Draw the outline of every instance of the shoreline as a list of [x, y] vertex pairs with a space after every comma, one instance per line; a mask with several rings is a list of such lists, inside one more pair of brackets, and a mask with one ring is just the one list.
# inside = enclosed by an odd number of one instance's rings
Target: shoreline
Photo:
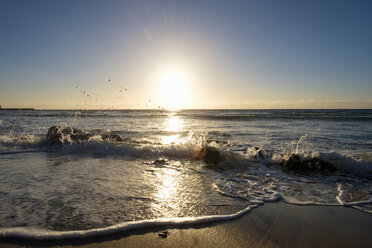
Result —
[[339, 206], [299, 206], [281, 202], [267, 203], [254, 209], [242, 217], [233, 220], [204, 224], [179, 226], [147, 227], [142, 229], [132, 230], [102, 236], [74, 239], [68, 239], [44, 241], [7, 238], [0, 238], [0, 247], [18, 248], [23, 247], [88, 247], [92, 248], [105, 247], [220, 247], [368, 247], [372, 242], [372, 236], [369, 232], [372, 228], [372, 215], [351, 208]]

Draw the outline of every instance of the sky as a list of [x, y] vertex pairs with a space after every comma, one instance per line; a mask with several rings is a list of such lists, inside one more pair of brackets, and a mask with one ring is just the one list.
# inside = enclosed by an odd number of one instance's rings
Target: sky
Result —
[[0, 0], [0, 106], [5, 107], [32, 107], [42, 109], [108, 109], [209, 108], [213, 109], [276, 108], [372, 108], [372, 1], [315, 0], [309, 1], [246, 0], [242, 1], [191, 1], [160, 1], [68, 0], [60, 1], [52, 0], [40, 1]]

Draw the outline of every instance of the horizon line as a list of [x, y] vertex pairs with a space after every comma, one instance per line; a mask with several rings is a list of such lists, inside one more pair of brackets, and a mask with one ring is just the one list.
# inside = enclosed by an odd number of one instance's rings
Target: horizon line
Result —
[[168, 109], [162, 108], [164, 109], [154, 108], [128, 108], [124, 109], [120, 108], [100, 108], [102, 109], [90, 108], [83, 109], [75, 108], [49, 108], [51, 109], [45, 108], [23, 107], [8, 107], [4, 108], [0, 106], [0, 110], [23, 111], [31, 110], [34, 111], [69, 111], [73, 110], [84, 111], [106, 111], [111, 110], [115, 111], [136, 110], [140, 110], [163, 111], [172, 111], [205, 110], [217, 110], [215, 111], [222, 110], [372, 110], [372, 108], [195, 108], [173, 109]]

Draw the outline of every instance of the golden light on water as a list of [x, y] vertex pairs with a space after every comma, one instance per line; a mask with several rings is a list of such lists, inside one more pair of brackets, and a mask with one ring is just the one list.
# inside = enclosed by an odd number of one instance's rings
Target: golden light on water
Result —
[[168, 125], [166, 129], [166, 131], [173, 132], [177, 132], [181, 131], [182, 126], [180, 120], [177, 116], [173, 116], [173, 113], [171, 116], [167, 118]]
[[[166, 166], [158, 170], [156, 174], [158, 180], [155, 184], [156, 186], [156, 190], [154, 193], [154, 198], [156, 202], [152, 204], [153, 210], [161, 214], [166, 217], [173, 217], [175, 213], [180, 211], [180, 205], [182, 202], [179, 197], [180, 197], [180, 185], [182, 176], [181, 174], [182, 172], [174, 168], [180, 166], [180, 162], [173, 162], [171, 168]], [[164, 130], [168, 132], [179, 132], [183, 130], [183, 126], [181, 120], [177, 117], [175, 112], [171, 112], [164, 121]], [[180, 138], [180, 134], [176, 134], [172, 135], [166, 135], [161, 137], [162, 142], [164, 145], [171, 144], [178, 144], [181, 142]]]
[[[165, 121], [166, 122], [166, 126], [165, 130], [169, 132], [179, 132], [181, 131], [183, 127], [181, 122], [179, 118], [176, 116], [173, 115], [176, 113], [171, 113], [167, 118]], [[177, 143], [177, 142], [179, 138], [180, 134], [176, 134], [172, 135], [162, 136], [162, 143], [164, 144], [168, 144]]]
[[153, 198], [157, 201], [152, 205], [154, 210], [154, 211], [162, 213], [163, 215], [171, 217], [173, 212], [178, 210], [178, 204], [180, 204], [179, 197], [179, 186], [178, 186], [180, 178], [179, 175], [182, 172], [169, 168], [164, 168], [157, 172], [156, 175], [160, 181], [156, 186], [156, 191]]

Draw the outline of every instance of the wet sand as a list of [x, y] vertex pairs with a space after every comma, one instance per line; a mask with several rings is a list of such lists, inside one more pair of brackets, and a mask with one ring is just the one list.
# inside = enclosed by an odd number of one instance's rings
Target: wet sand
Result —
[[[351, 208], [336, 206], [299, 206], [282, 203], [266, 203], [265, 205], [254, 209], [246, 215], [235, 220], [203, 225], [176, 227], [148, 228], [92, 238], [51, 241], [44, 241], [9, 239], [0, 238], [0, 247], [87, 247], [94, 248], [103, 247], [107, 248], [112, 247], [230, 247], [349, 247], [369, 247], [372, 243], [372, 215]], [[161, 235], [165, 230], [168, 235]]]

